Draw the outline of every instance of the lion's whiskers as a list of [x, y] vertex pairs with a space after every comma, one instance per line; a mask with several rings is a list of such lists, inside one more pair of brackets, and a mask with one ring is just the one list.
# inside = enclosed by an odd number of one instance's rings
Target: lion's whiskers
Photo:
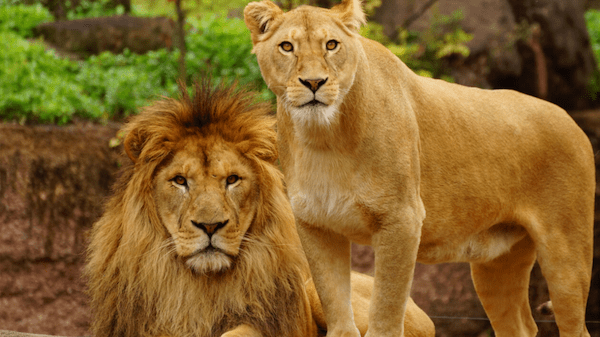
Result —
[[[242, 251], [248, 247], [246, 246], [259, 246], [263, 248], [281, 247], [282, 248], [294, 248], [295, 246], [294, 244], [284, 243], [268, 242], [247, 236], [242, 237], [242, 243], [240, 246], [239, 250]], [[245, 242], [248, 245], [244, 245]]]

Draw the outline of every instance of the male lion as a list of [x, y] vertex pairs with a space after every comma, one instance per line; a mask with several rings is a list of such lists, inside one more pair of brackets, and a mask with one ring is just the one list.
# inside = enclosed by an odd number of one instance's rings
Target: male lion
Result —
[[[193, 101], [183, 87], [181, 100], [165, 99], [146, 108], [125, 126], [124, 148], [133, 163], [124, 168], [103, 216], [92, 229], [86, 269], [95, 317], [92, 328], [95, 336], [204, 336], [249, 337], [268, 336], [313, 337], [324, 331], [324, 318], [296, 230], [292, 211], [283, 187], [282, 174], [274, 164], [277, 156], [274, 120], [268, 104], [257, 104], [255, 95], [229, 87], [212, 88], [206, 81], [196, 89]], [[366, 331], [368, 307], [373, 281], [369, 276], [353, 274], [355, 314], [362, 332]], [[433, 322], [411, 301], [405, 323], [412, 336], [434, 336]]]
[[350, 305], [350, 240], [375, 247], [375, 283], [369, 315], [369, 336], [403, 336], [402, 322], [416, 260], [426, 263], [458, 261], [471, 262], [473, 282], [497, 336], [535, 336], [537, 328], [531, 316], [527, 295], [530, 271], [537, 258], [546, 279], [561, 336], [588, 336], [584, 316], [591, 274], [595, 179], [594, 156], [588, 139], [566, 112], [553, 104], [509, 90], [492, 91], [470, 88], [416, 75], [385, 47], [358, 34], [359, 26], [366, 21], [358, 0], [346, 0], [331, 9], [303, 6], [285, 13], [269, 0], [247, 4], [244, 13], [262, 75], [278, 101], [278, 143], [281, 161], [300, 235], [323, 307], [331, 336], [357, 336]]

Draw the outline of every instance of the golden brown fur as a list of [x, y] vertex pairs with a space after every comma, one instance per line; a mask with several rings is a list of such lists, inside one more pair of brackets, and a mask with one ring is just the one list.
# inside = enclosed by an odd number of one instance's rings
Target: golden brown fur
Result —
[[589, 141], [565, 111], [554, 105], [510, 90], [482, 90], [417, 76], [385, 47], [358, 34], [357, 28], [365, 21], [359, 0], [346, 0], [331, 9], [302, 6], [285, 13], [269, 0], [247, 4], [245, 16], [263, 78], [278, 98], [278, 142], [280, 158], [300, 235], [330, 329], [328, 336], [357, 336], [349, 304], [349, 265], [350, 240], [375, 247], [375, 281], [369, 319], [369, 336], [402, 336], [404, 311], [411, 284], [415, 261], [430, 263], [459, 261], [471, 263], [474, 284], [497, 336], [535, 336], [537, 330], [528, 301], [529, 274], [537, 257], [548, 284], [561, 336], [589, 336], [583, 321], [591, 273], [595, 180], [594, 158]]
[[[204, 83], [197, 87], [194, 99], [189, 99], [184, 88], [182, 100], [164, 99], [146, 108], [123, 128], [126, 133], [124, 148], [133, 162], [124, 168], [103, 216], [92, 229], [86, 270], [94, 315], [93, 328], [94, 336], [224, 336], [228, 337], [279, 336], [316, 336], [324, 321], [295, 227], [292, 211], [284, 191], [281, 173], [274, 164], [276, 157], [274, 121], [268, 105], [257, 103], [254, 94], [222, 86], [215, 89]], [[372, 278], [355, 274], [357, 321], [364, 333]], [[407, 329], [416, 336], [433, 336], [433, 323], [416, 305], [410, 304]]]

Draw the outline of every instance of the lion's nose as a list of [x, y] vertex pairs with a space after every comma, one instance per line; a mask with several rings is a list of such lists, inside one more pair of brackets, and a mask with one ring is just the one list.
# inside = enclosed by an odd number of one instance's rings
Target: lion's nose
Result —
[[202, 230], [208, 235], [209, 239], [211, 238], [213, 234], [221, 228], [222, 228], [227, 224], [229, 220], [226, 220], [222, 222], [210, 223], [208, 223], [196, 222], [192, 220], [192, 224], [196, 227]]
[[299, 79], [299, 80], [302, 84], [308, 88], [314, 93], [323, 85], [325, 84], [328, 79], [329, 78], [324, 79], [318, 78], [320, 79], [310, 79], [304, 80], [300, 78]]

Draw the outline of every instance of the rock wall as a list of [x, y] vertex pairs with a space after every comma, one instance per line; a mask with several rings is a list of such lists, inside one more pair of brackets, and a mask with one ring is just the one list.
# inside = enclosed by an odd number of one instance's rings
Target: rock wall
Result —
[[116, 126], [101, 127], [80, 125], [61, 128], [55, 127], [23, 127], [16, 125], [0, 125], [0, 328], [27, 332], [68, 335], [82, 335], [87, 333], [90, 317], [80, 271], [84, 258], [86, 232], [101, 213], [103, 201], [107, 195], [120, 161], [118, 151], [109, 148], [108, 143], [118, 130]]
[[424, 11], [422, 15], [408, 26], [408, 30], [427, 31], [436, 13], [446, 15], [460, 10], [464, 17], [461, 25], [465, 31], [474, 35], [473, 40], [467, 44], [472, 53], [466, 59], [459, 57], [447, 60], [458, 83], [487, 88], [508, 88], [546, 99], [566, 109], [580, 109], [594, 104], [586, 94], [586, 88], [596, 67], [584, 18], [586, 0], [462, 0], [446, 1], [424, 0], [389, 0], [383, 2], [380, 8], [375, 12], [374, 20], [382, 24], [386, 33], [391, 36], [411, 15]]
[[164, 48], [171, 48], [174, 24], [172, 20], [166, 17], [146, 18], [123, 15], [118, 16], [91, 18], [67, 21], [59, 21], [40, 24], [35, 29], [36, 36], [42, 36], [44, 40], [57, 50], [74, 53], [82, 57], [98, 54], [105, 51], [109, 51], [115, 54], [122, 53], [126, 48], [135, 53], [143, 54], [149, 51]]

